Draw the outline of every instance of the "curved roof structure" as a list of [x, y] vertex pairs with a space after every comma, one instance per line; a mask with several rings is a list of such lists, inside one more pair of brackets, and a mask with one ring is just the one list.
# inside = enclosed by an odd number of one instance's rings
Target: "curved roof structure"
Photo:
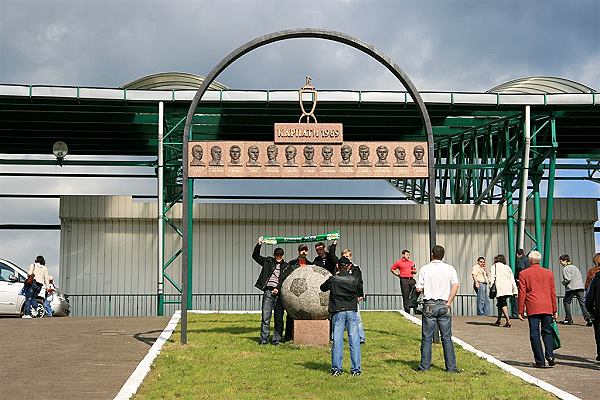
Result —
[[554, 94], [567, 93], [571, 94], [582, 93], [595, 93], [596, 90], [574, 81], [558, 77], [538, 76], [540, 77], [528, 77], [512, 80], [497, 86], [487, 91], [489, 93], [504, 93], [527, 94]]
[[[128, 83], [124, 84], [121, 88], [131, 90], [137, 89], [142, 90], [183, 90], [190, 89], [197, 90], [201, 85], [204, 80], [203, 76], [179, 72], [167, 72], [148, 75]], [[215, 81], [209, 86], [209, 90], [228, 90], [228, 87], [216, 81]]]

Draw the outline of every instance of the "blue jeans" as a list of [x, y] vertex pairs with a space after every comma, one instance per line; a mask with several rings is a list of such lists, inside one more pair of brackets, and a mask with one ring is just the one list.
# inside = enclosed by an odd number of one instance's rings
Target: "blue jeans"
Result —
[[[552, 330], [551, 326], [553, 319], [552, 315], [546, 314], [537, 314], [535, 315], [529, 315], [528, 319], [530, 335], [530, 341], [534, 357], [535, 363], [539, 365], [545, 365], [545, 359], [550, 359], [554, 358]], [[544, 359], [544, 353], [540, 339], [540, 323], [541, 325], [541, 335], [545, 351], [545, 357]]]
[[342, 371], [344, 330], [348, 330], [348, 338], [350, 350], [351, 366], [351, 372], [361, 372], [361, 352], [358, 334], [358, 317], [356, 311], [341, 311], [332, 315], [333, 334], [332, 357], [332, 371]]
[[52, 317], [52, 312], [51, 303], [52, 297], [47, 297], [44, 303], [44, 307], [46, 311], [46, 317]]
[[260, 334], [260, 343], [266, 344], [268, 342], [270, 329], [270, 322], [274, 310], [274, 329], [272, 341], [275, 344], [280, 342], [283, 334], [283, 317], [284, 309], [280, 295], [273, 295], [270, 289], [264, 291], [263, 295], [262, 306], [261, 331]]
[[456, 359], [452, 340], [451, 321], [451, 316], [445, 300], [425, 300], [423, 308], [422, 327], [421, 354], [421, 360], [419, 368], [423, 370], [427, 370], [431, 367], [432, 349], [434, 330], [439, 327], [444, 355], [445, 365], [447, 371], [453, 372], [457, 371]]
[[31, 315], [31, 309], [32, 307], [37, 309], [38, 304], [36, 299], [41, 289], [42, 285], [34, 281], [26, 290], [26, 294], [25, 295], [26, 299], [24, 307], [24, 315]]
[[489, 303], [489, 298], [488, 285], [485, 283], [480, 283], [477, 292], [477, 315], [481, 316], [485, 316], [489, 315], [490, 308]]
[[357, 304], [357, 309], [358, 329], [359, 343], [364, 343], [366, 339], [365, 338], [365, 333], [359, 308], [358, 309], [359, 306]]

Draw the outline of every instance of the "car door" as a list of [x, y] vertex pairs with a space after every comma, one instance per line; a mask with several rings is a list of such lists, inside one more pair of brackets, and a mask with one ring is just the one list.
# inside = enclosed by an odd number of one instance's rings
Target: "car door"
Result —
[[[18, 295], [23, 286], [23, 282], [20, 275], [15, 272], [14, 268], [0, 261], [0, 314], [16, 314], [20, 313], [20, 305], [22, 302]], [[10, 276], [16, 274], [19, 279], [19, 282], [10, 282]]]

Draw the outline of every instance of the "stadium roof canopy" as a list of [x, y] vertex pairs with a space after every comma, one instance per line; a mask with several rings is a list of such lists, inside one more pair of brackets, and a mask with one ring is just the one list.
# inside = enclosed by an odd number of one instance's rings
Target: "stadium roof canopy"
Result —
[[[165, 127], [179, 136], [190, 103], [202, 78], [187, 74], [169, 73], [149, 76], [130, 83], [121, 88], [107, 88], [23, 85], [0, 85], [0, 129], [1, 153], [24, 154], [51, 154], [52, 145], [59, 139], [69, 145], [69, 154], [102, 155], [153, 156], [157, 154], [158, 101], [165, 103]], [[575, 82], [553, 78], [528, 78], [505, 83], [486, 93], [446, 92], [421, 92], [430, 114], [436, 143], [443, 146], [443, 139], [457, 138], [522, 114], [525, 106], [531, 105], [533, 119], [538, 114], [551, 114], [555, 117], [559, 158], [597, 158], [600, 154], [600, 94]], [[193, 128], [193, 140], [237, 139], [265, 141], [273, 140], [273, 123], [295, 121], [299, 117], [298, 92], [294, 90], [246, 91], [226, 89], [223, 85], [216, 83], [221, 89], [207, 92], [196, 112]], [[315, 111], [320, 122], [342, 122], [346, 140], [423, 140], [425, 135], [419, 113], [407, 92], [363, 91], [319, 91], [319, 102]], [[548, 93], [540, 93], [542, 86], [548, 86]]]

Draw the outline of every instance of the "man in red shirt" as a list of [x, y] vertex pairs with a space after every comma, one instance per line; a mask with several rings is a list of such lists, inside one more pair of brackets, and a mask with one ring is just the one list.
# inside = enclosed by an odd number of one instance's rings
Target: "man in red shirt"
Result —
[[415, 263], [410, 258], [410, 250], [402, 250], [402, 258], [398, 260], [391, 266], [390, 271], [400, 279], [400, 284], [403, 302], [403, 305], [405, 312], [409, 313], [411, 306], [414, 307], [415, 298], [415, 286], [416, 282], [413, 277], [416, 273]]
[[[524, 320], [524, 314], [527, 313], [529, 326], [531, 346], [534, 354], [535, 366], [539, 368], [546, 368], [546, 360], [551, 368], [555, 363], [551, 323], [557, 318], [557, 304], [554, 277], [551, 271], [540, 266], [541, 254], [537, 251], [532, 251], [529, 255], [531, 266], [519, 273], [519, 287], [518, 306], [519, 319]], [[544, 344], [545, 356], [540, 339], [540, 323], [541, 325], [541, 336]]]

